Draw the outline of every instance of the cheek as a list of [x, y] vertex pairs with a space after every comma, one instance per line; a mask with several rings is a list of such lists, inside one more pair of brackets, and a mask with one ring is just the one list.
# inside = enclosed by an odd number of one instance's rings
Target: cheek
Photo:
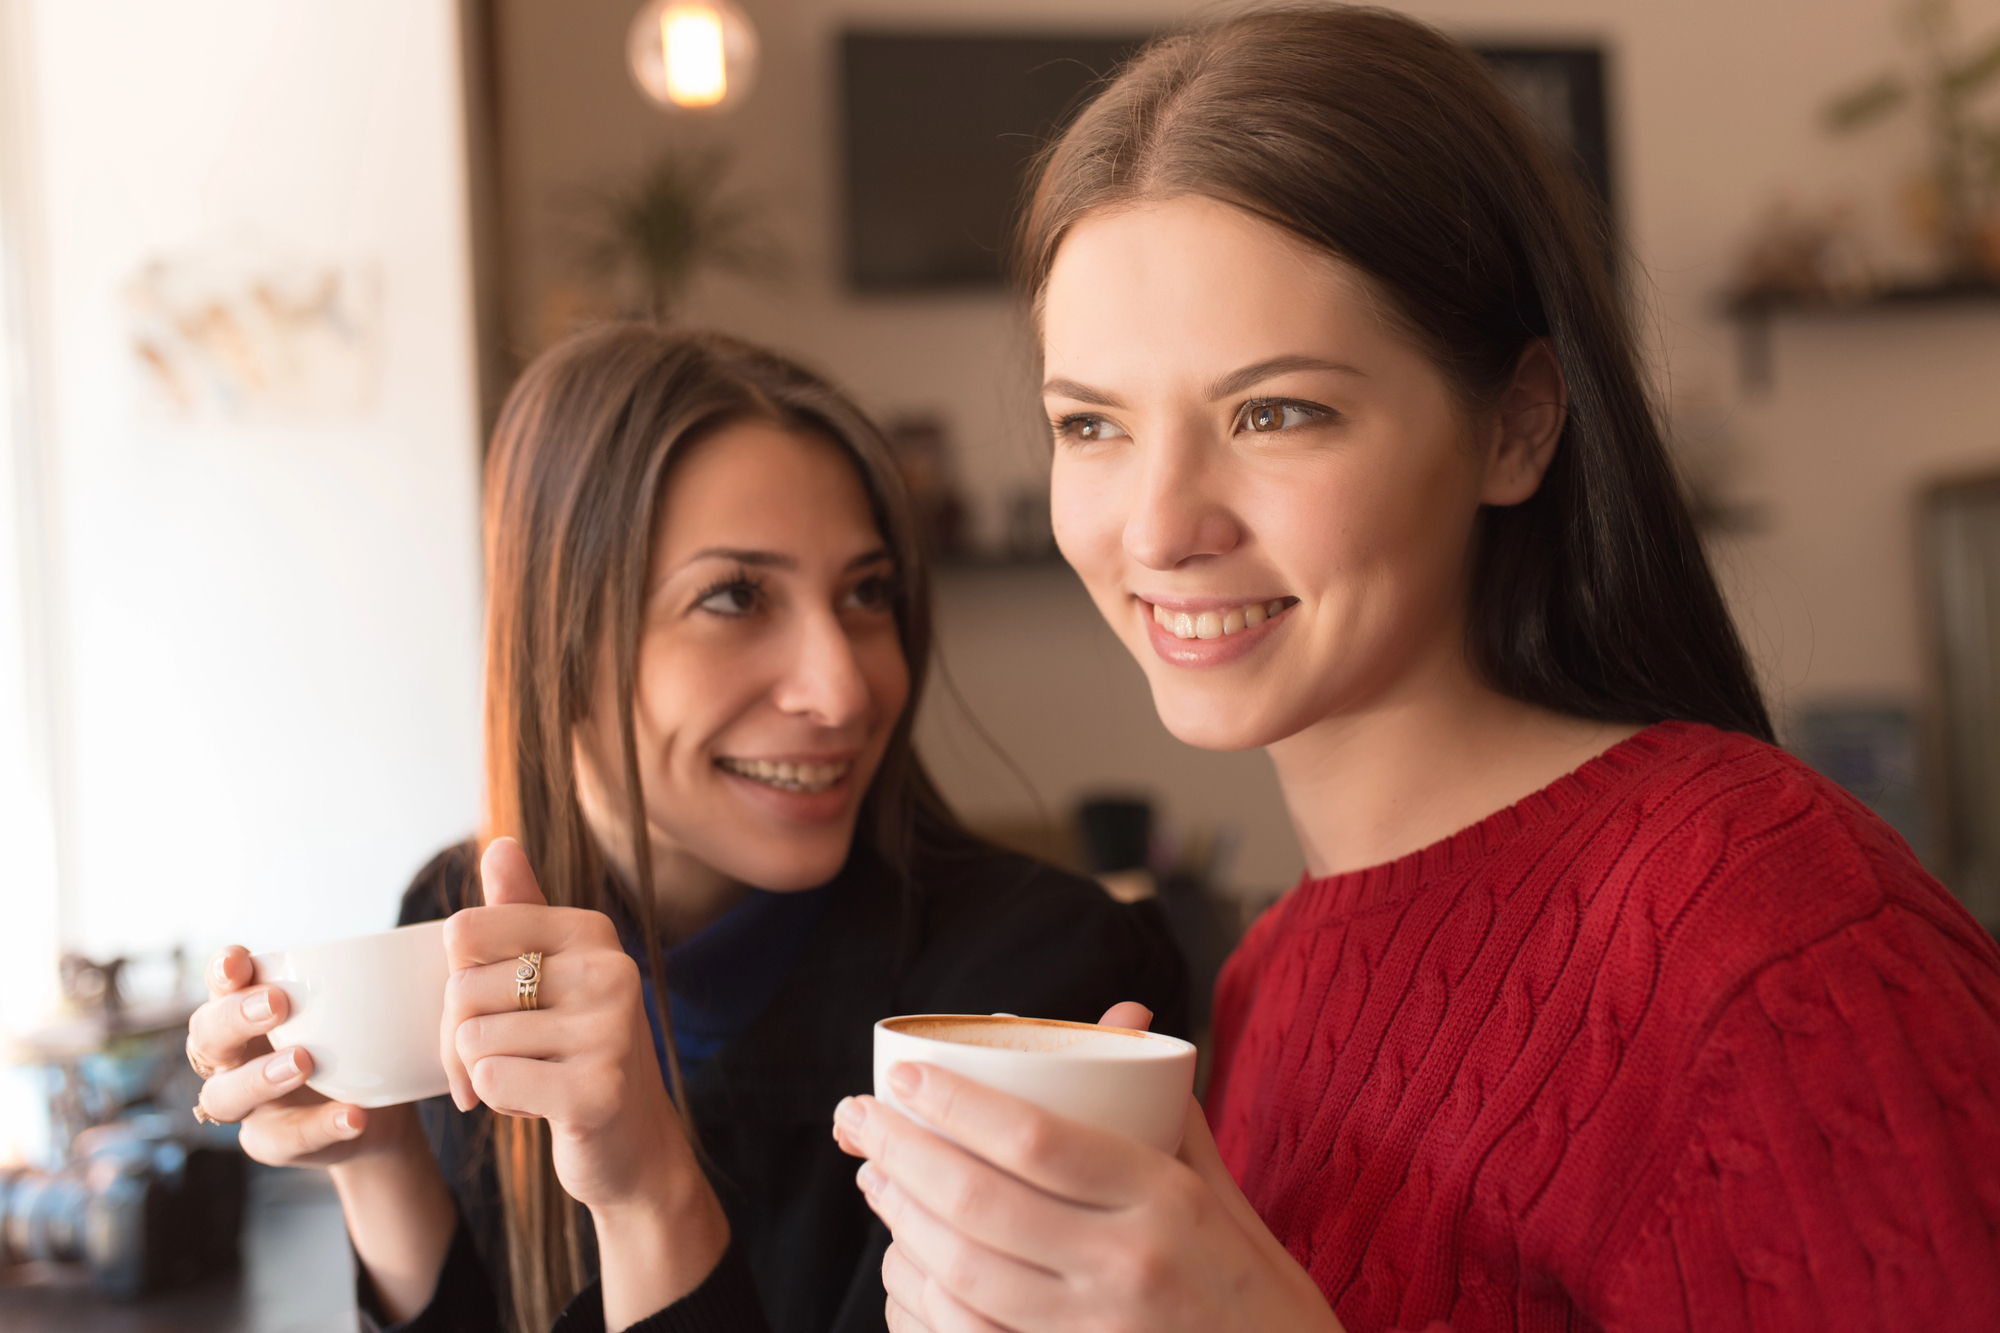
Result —
[[1118, 499], [1123, 489], [1113, 484], [1111, 469], [1101, 463], [1093, 464], [1066, 460], [1058, 453], [1051, 474], [1051, 528], [1061, 553], [1079, 572], [1088, 573], [1090, 568], [1114, 557], [1119, 549], [1125, 516]]
[[716, 650], [711, 645], [679, 643], [669, 651], [642, 652], [636, 684], [635, 722], [642, 769], [701, 760], [700, 747], [704, 738], [746, 706], [764, 688], [758, 672], [748, 668], [742, 654]]
[[861, 670], [876, 708], [878, 730], [886, 735], [898, 721], [908, 701], [910, 690], [909, 672], [899, 639], [892, 630], [874, 635], [856, 650]]

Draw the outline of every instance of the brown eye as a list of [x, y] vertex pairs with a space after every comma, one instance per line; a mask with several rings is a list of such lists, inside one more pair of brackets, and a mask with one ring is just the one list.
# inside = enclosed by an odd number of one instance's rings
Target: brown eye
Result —
[[1270, 432], [1280, 430], [1284, 424], [1284, 412], [1281, 405], [1265, 403], [1253, 406], [1249, 411], [1247, 420], [1250, 430], [1258, 432]]

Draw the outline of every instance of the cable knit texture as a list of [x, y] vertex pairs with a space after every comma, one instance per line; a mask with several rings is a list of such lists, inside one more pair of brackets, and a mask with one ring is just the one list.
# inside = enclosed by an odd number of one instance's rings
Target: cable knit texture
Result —
[[1876, 816], [1784, 752], [1742, 736], [1673, 722], [1646, 730], [1554, 784], [1441, 843], [1384, 866], [1303, 883], [1254, 927], [1217, 986], [1215, 1072], [1207, 1109], [1223, 1154], [1253, 1205], [1327, 1294], [1350, 1333], [1447, 1325], [1452, 1330], [1899, 1330], [2000, 1331], [2000, 950]]

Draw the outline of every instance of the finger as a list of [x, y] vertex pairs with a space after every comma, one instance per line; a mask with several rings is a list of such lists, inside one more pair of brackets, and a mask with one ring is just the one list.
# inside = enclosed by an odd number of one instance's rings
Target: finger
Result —
[[545, 906], [547, 901], [541, 892], [525, 853], [518, 842], [510, 837], [499, 837], [490, 843], [481, 859], [481, 881], [485, 905], [525, 904]]
[[605, 1036], [603, 1016], [595, 1013], [516, 1012], [475, 1016], [460, 1023], [455, 1036], [456, 1051], [468, 1069], [482, 1060], [499, 1056], [513, 1056], [536, 1060], [557, 1061], [603, 1045]]
[[885, 1322], [891, 1333], [935, 1333], [891, 1296], [885, 1299]]
[[[544, 955], [536, 988], [536, 1010], [543, 1013], [563, 1009], [593, 1008], [627, 999], [636, 1002], [640, 990], [637, 964], [621, 952], [596, 949], [566, 951]], [[503, 961], [455, 970], [446, 983], [446, 1010], [461, 1022], [478, 1015], [524, 1013], [519, 996], [518, 959], [511, 957]]]
[[273, 1054], [254, 1058], [238, 1066], [219, 1073], [205, 1082], [199, 1097], [200, 1104], [212, 1118], [225, 1122], [241, 1121], [253, 1111], [302, 1087], [312, 1068], [311, 1056], [302, 1048], [294, 1047]]
[[622, 949], [615, 928], [603, 913], [571, 908], [556, 908], [527, 904], [462, 909], [447, 920], [443, 934], [450, 970], [516, 960], [524, 953], [537, 950], [547, 955], [578, 948]]
[[871, 1207], [896, 1238], [882, 1265], [885, 1290], [939, 1333], [993, 1333], [1010, 1325], [1041, 1326], [1049, 1309], [1060, 1297], [1061, 1278], [971, 1242], [916, 1204], [893, 1183], [864, 1165], [856, 1176]]
[[909, 1330], [913, 1333], [939, 1333], [954, 1328], [953, 1317], [977, 1322], [969, 1325], [984, 1332], [1001, 1328], [959, 1305], [936, 1285], [893, 1244], [885, 1255], [882, 1274], [887, 1301], [885, 1309], [891, 1329]]
[[503, 1055], [489, 1056], [468, 1067], [472, 1088], [479, 1100], [497, 1113], [523, 1118], [540, 1118], [564, 1124], [597, 1125], [609, 1119], [618, 1090], [603, 1080], [575, 1078], [560, 1062]]
[[1054, 1272], [1072, 1260], [1083, 1239], [1078, 1230], [1083, 1221], [1073, 1206], [1029, 1185], [868, 1096], [844, 1101], [836, 1113], [858, 1154], [870, 1158], [856, 1178], [867, 1192], [870, 1180], [887, 1179], [929, 1214], [942, 1218], [953, 1231], [987, 1248]]
[[1139, 1199], [1143, 1182], [1166, 1155], [1124, 1136], [1056, 1116], [1028, 1102], [934, 1066], [904, 1062], [890, 1067], [887, 1078], [901, 1104], [912, 1114], [973, 1155], [1059, 1198], [1098, 1207], [1122, 1207]]
[[225, 993], [203, 1004], [189, 1017], [189, 1052], [212, 1068], [228, 1068], [243, 1063], [246, 1058], [270, 1049], [264, 1036], [288, 1016], [288, 997], [278, 988], [267, 985], [233, 993]]
[[1155, 1015], [1144, 1005], [1129, 1001], [1116, 1004], [1106, 1011], [1099, 1021], [1100, 1026], [1114, 1027], [1143, 1032], [1150, 1031], [1150, 1023]]
[[368, 1111], [356, 1106], [330, 1102], [319, 1102], [307, 1105], [262, 1107], [246, 1119], [241, 1127], [239, 1143], [247, 1154], [258, 1161], [273, 1165], [289, 1165], [359, 1137], [366, 1128]]
[[247, 950], [237, 945], [232, 945], [212, 956], [204, 974], [211, 998], [227, 994], [251, 982], [254, 970]]

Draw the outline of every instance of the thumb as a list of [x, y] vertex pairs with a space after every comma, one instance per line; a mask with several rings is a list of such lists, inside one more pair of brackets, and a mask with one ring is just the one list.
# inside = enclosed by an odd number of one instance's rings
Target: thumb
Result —
[[481, 860], [481, 879], [485, 905], [492, 906], [520, 904], [545, 906], [546, 902], [523, 850], [515, 839], [501, 836], [490, 843]]
[[1113, 1005], [1099, 1020], [1099, 1026], [1117, 1027], [1144, 1032], [1149, 1030], [1154, 1014], [1143, 1005], [1130, 1000]]

